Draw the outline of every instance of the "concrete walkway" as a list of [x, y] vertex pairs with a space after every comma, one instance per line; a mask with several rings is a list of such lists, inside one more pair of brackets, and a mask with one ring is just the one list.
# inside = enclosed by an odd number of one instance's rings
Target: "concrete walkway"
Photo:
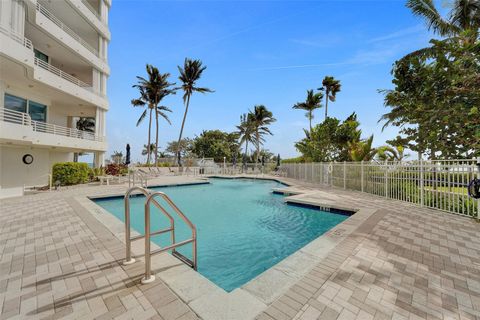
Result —
[[[359, 193], [289, 182], [297, 184], [295, 190], [302, 193], [291, 197], [291, 201], [300, 201], [334, 207], [371, 209], [373, 213], [352, 232], [343, 236], [338, 229], [340, 241], [317, 265], [287, 291], [270, 303], [264, 311], [257, 315], [258, 319], [480, 319], [480, 225], [473, 220]], [[148, 285], [139, 285], [144, 266], [140, 262], [127, 267], [121, 264], [124, 257], [124, 245], [115, 235], [91, 214], [81, 209], [75, 199], [81, 196], [95, 196], [125, 193], [126, 185], [84, 186], [0, 201], [0, 319], [69, 319], [196, 319], [200, 317], [161, 278]], [[164, 177], [158, 180], [163, 184], [174, 184], [197, 181], [187, 177]]]

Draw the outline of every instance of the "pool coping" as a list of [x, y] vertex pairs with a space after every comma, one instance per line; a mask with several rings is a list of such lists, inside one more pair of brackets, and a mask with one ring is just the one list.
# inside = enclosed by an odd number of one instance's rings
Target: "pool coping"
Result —
[[[295, 195], [286, 196], [284, 201], [299, 204], [312, 205], [322, 208], [330, 208], [342, 210], [356, 211], [353, 215], [293, 253], [240, 287], [230, 292], [225, 291], [199, 273], [193, 270], [168, 253], [152, 256], [152, 271], [195, 312], [203, 319], [252, 319], [285, 293], [292, 286], [301, 279], [323, 259], [345, 238], [349, 235], [377, 210], [366, 208], [344, 208], [328, 200], [322, 201], [308, 199], [308, 194], [316, 191], [296, 189], [296, 185], [282, 180], [277, 177], [264, 176], [260, 179], [277, 181], [285, 185], [285, 188], [276, 188]], [[113, 193], [100, 196], [81, 196], [73, 198], [80, 206], [92, 215], [118, 238], [121, 242], [125, 244], [125, 236], [124, 223], [91, 200], [102, 198], [123, 197], [123, 194]], [[143, 241], [132, 242], [132, 251], [134, 255], [143, 255]], [[186, 185], [205, 184], [210, 183], [207, 181], [188, 183], [176, 183], [161, 185], [166, 187]], [[217, 175], [210, 177], [230, 178], [252, 178], [248, 176], [222, 177]], [[153, 242], [152, 249], [159, 248]], [[132, 230], [132, 235], [139, 234]]]

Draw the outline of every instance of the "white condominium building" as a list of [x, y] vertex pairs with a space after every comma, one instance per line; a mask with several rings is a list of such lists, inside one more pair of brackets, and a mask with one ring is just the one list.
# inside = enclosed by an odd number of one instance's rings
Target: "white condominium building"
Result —
[[44, 186], [48, 184], [52, 166], [56, 162], [74, 161], [79, 153], [93, 153], [95, 166], [103, 165], [106, 148], [106, 114], [108, 107], [106, 82], [110, 72], [107, 60], [107, 49], [110, 38], [108, 16], [111, 0], [0, 0], [0, 197], [22, 194], [25, 186]]

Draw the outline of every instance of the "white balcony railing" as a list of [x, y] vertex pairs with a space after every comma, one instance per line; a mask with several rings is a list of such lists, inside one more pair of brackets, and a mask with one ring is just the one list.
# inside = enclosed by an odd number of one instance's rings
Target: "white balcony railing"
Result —
[[101, 95], [98, 91], [93, 89], [92, 85], [86, 83], [67, 73], [48, 63], [36, 57], [35, 57], [34, 61], [35, 65], [36, 65], [72, 83], [78, 86], [87, 90], [95, 93]]
[[32, 127], [32, 130], [36, 132], [46, 133], [56, 135], [87, 140], [103, 142], [104, 138], [93, 133], [72, 128], [65, 127], [33, 120], [31, 118], [28, 114], [4, 108], [0, 108], [0, 121], [12, 123]]
[[84, 40], [70, 28], [57, 18], [54, 15], [38, 2], [36, 4], [36, 10], [47, 18], [68, 34], [96, 56], [102, 59], [103, 59], [99, 54], [98, 50], [94, 48]]
[[0, 25], [0, 32], [6, 35], [17, 42], [22, 45], [28, 49], [33, 50], [33, 46], [31, 41], [23, 36], [5, 28]]

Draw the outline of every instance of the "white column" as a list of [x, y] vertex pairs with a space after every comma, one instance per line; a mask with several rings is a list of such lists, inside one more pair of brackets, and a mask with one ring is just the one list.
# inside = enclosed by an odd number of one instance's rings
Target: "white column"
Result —
[[10, 26], [12, 31], [18, 35], [22, 36], [23, 37], [24, 36], [25, 22], [25, 5], [23, 1], [17, 0], [13, 0], [11, 3], [11, 17]]

